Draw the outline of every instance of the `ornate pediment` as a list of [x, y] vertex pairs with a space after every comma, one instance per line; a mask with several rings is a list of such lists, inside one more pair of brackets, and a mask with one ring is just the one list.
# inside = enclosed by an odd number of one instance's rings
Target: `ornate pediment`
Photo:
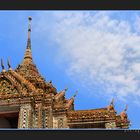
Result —
[[7, 98], [5, 97], [18, 96], [20, 94], [16, 88], [12, 83], [10, 83], [12, 82], [7, 79], [3, 77], [4, 78], [0, 78], [0, 98], [5, 98], [3, 97]]

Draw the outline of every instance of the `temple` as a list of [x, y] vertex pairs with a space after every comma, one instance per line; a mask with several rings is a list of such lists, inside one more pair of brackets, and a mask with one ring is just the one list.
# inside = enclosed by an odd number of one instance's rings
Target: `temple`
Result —
[[75, 128], [93, 128], [114, 129], [112, 128], [121, 129], [125, 129], [129, 128], [130, 122], [128, 119], [126, 111], [127, 111], [127, 107], [118, 115], [114, 107], [114, 100], [112, 100], [110, 104], [105, 107], [101, 108], [85, 110], [74, 110], [74, 102], [77, 91], [70, 99], [66, 99], [65, 96], [68, 88], [65, 89], [59, 92], [57, 90], [53, 85], [52, 81], [47, 82], [41, 75], [33, 61], [31, 47], [31, 22], [32, 18], [30, 16], [29, 18], [28, 37], [26, 50], [21, 64], [16, 67], [18, 68], [13, 69], [10, 64], [10, 60], [7, 61], [8, 69], [6, 71], [4, 64], [3, 59], [1, 59], [1, 64], [2, 70], [0, 74], [0, 128], [45, 128], [68, 128], [66, 129]]

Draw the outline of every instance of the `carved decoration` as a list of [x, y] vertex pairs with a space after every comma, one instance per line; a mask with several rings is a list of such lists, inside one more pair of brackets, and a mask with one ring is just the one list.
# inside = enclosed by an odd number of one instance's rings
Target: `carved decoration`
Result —
[[59, 118], [58, 121], [58, 128], [63, 128], [63, 118]]
[[22, 105], [20, 109], [19, 116], [20, 117], [19, 120], [19, 128], [31, 128], [31, 106], [29, 105]]
[[17, 90], [10, 82], [5, 79], [0, 79], [0, 96], [4, 97], [3, 96], [3, 95], [8, 96], [10, 96], [11, 93], [13, 95], [14, 94], [18, 95], [19, 94]]

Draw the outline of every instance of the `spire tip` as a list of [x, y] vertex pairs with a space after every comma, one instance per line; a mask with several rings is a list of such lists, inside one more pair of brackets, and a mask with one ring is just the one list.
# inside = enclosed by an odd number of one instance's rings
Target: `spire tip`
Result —
[[28, 20], [31, 21], [32, 19], [31, 15], [30, 17], [29, 15]]

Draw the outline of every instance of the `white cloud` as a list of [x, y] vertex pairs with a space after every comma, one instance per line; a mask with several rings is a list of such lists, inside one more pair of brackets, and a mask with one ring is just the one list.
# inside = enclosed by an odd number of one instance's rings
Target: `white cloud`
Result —
[[[69, 75], [75, 79], [80, 78], [83, 84], [92, 87], [95, 83], [99, 85], [104, 88], [106, 95], [114, 95], [121, 99], [127, 99], [128, 96], [136, 96], [140, 97], [140, 39], [140, 35], [133, 31], [132, 23], [126, 20], [122, 20], [110, 18], [110, 12], [106, 12], [60, 12], [52, 14], [54, 19], [55, 17], [57, 22], [56, 25], [55, 23], [52, 32], [53, 38], [58, 44], [59, 48], [58, 52], [62, 62], [66, 62], [70, 65], [66, 70]], [[139, 19], [137, 16], [135, 24], [133, 26], [137, 25], [137, 28], [139, 28]]]
[[135, 18], [136, 18], [136, 19], [134, 23], [134, 27], [136, 32], [140, 32], [140, 18], [137, 14]]

